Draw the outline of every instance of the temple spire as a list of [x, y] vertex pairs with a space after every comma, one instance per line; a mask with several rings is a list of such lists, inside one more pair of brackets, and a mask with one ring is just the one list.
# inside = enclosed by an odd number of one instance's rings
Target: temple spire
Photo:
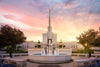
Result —
[[49, 7], [49, 27], [51, 27], [51, 25], [50, 18], [51, 20], [50, 15], [50, 11], [51, 11]]
[[51, 23], [50, 11], [51, 11], [49, 7], [49, 21], [48, 32], [52, 32]]

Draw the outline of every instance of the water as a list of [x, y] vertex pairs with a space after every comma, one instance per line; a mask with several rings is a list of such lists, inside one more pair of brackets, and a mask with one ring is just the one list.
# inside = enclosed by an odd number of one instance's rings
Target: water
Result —
[[[58, 55], [52, 54], [52, 56], [61, 56], [62, 56], [66, 54], [60, 54]], [[32, 54], [35, 55], [42, 56], [42, 54]], [[51, 56], [51, 55], [44, 54], [47, 56]]]
[[46, 46], [46, 48], [42, 48], [41, 53], [41, 55], [51, 55], [49, 56], [54, 55], [59, 55], [59, 48], [55, 48], [51, 45], [47, 45], [49, 46]]

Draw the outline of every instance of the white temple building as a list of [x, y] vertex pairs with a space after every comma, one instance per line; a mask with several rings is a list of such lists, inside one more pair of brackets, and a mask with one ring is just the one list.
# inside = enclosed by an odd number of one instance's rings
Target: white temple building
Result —
[[61, 43], [57, 42], [57, 34], [52, 32], [51, 22], [50, 13], [50, 8], [49, 10], [49, 20], [48, 31], [47, 32], [42, 34], [43, 36], [43, 42], [40, 42], [40, 44], [38, 42], [28, 41], [17, 45], [17, 46], [21, 46], [23, 50], [27, 50], [29, 48], [35, 48], [35, 46], [39, 45], [41, 45], [41, 48], [45, 46], [46, 45], [53, 45], [54, 46], [65, 45], [64, 49], [65, 48], [70, 48], [74, 50], [81, 49], [85, 48], [80, 44], [79, 44], [76, 42], [63, 42]]
[[56, 44], [57, 42], [57, 34], [53, 33], [52, 30], [51, 24], [50, 13], [50, 8], [49, 11], [49, 24], [47, 33], [43, 33], [43, 44], [51, 44], [49, 43]]

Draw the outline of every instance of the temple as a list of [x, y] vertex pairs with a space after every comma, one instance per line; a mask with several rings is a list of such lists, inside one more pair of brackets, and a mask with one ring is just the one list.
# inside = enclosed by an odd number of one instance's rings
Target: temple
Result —
[[57, 34], [53, 33], [52, 31], [51, 22], [51, 18], [50, 14], [51, 10], [49, 8], [49, 24], [47, 33], [43, 33], [43, 43], [46, 44], [56, 44], [57, 42]]

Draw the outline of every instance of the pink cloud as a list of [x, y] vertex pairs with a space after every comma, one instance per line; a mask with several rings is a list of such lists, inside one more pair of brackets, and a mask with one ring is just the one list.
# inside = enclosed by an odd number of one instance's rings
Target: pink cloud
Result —
[[74, 8], [78, 6], [79, 6], [79, 2], [78, 4], [69, 4], [64, 6], [65, 9], [69, 9]]
[[13, 15], [4, 15], [4, 17], [12, 20], [18, 20], [16, 19], [18, 18]]
[[[43, 28], [47, 27], [48, 21], [48, 20], [45, 16], [40, 14], [41, 13], [37, 13], [37, 16], [35, 13], [34, 16], [31, 16], [20, 13], [12, 10], [4, 9], [3, 10], [9, 13], [13, 13], [13, 15], [5, 15], [3, 16], [9, 19], [16, 20], [17, 20], [24, 23], [28, 25], [38, 27], [36, 26], [40, 27], [44, 27]], [[19, 15], [21, 18], [16, 17], [15, 15]], [[45, 18], [44, 19], [44, 17], [45, 17]], [[26, 20], [26, 18], [27, 18], [27, 19]]]

